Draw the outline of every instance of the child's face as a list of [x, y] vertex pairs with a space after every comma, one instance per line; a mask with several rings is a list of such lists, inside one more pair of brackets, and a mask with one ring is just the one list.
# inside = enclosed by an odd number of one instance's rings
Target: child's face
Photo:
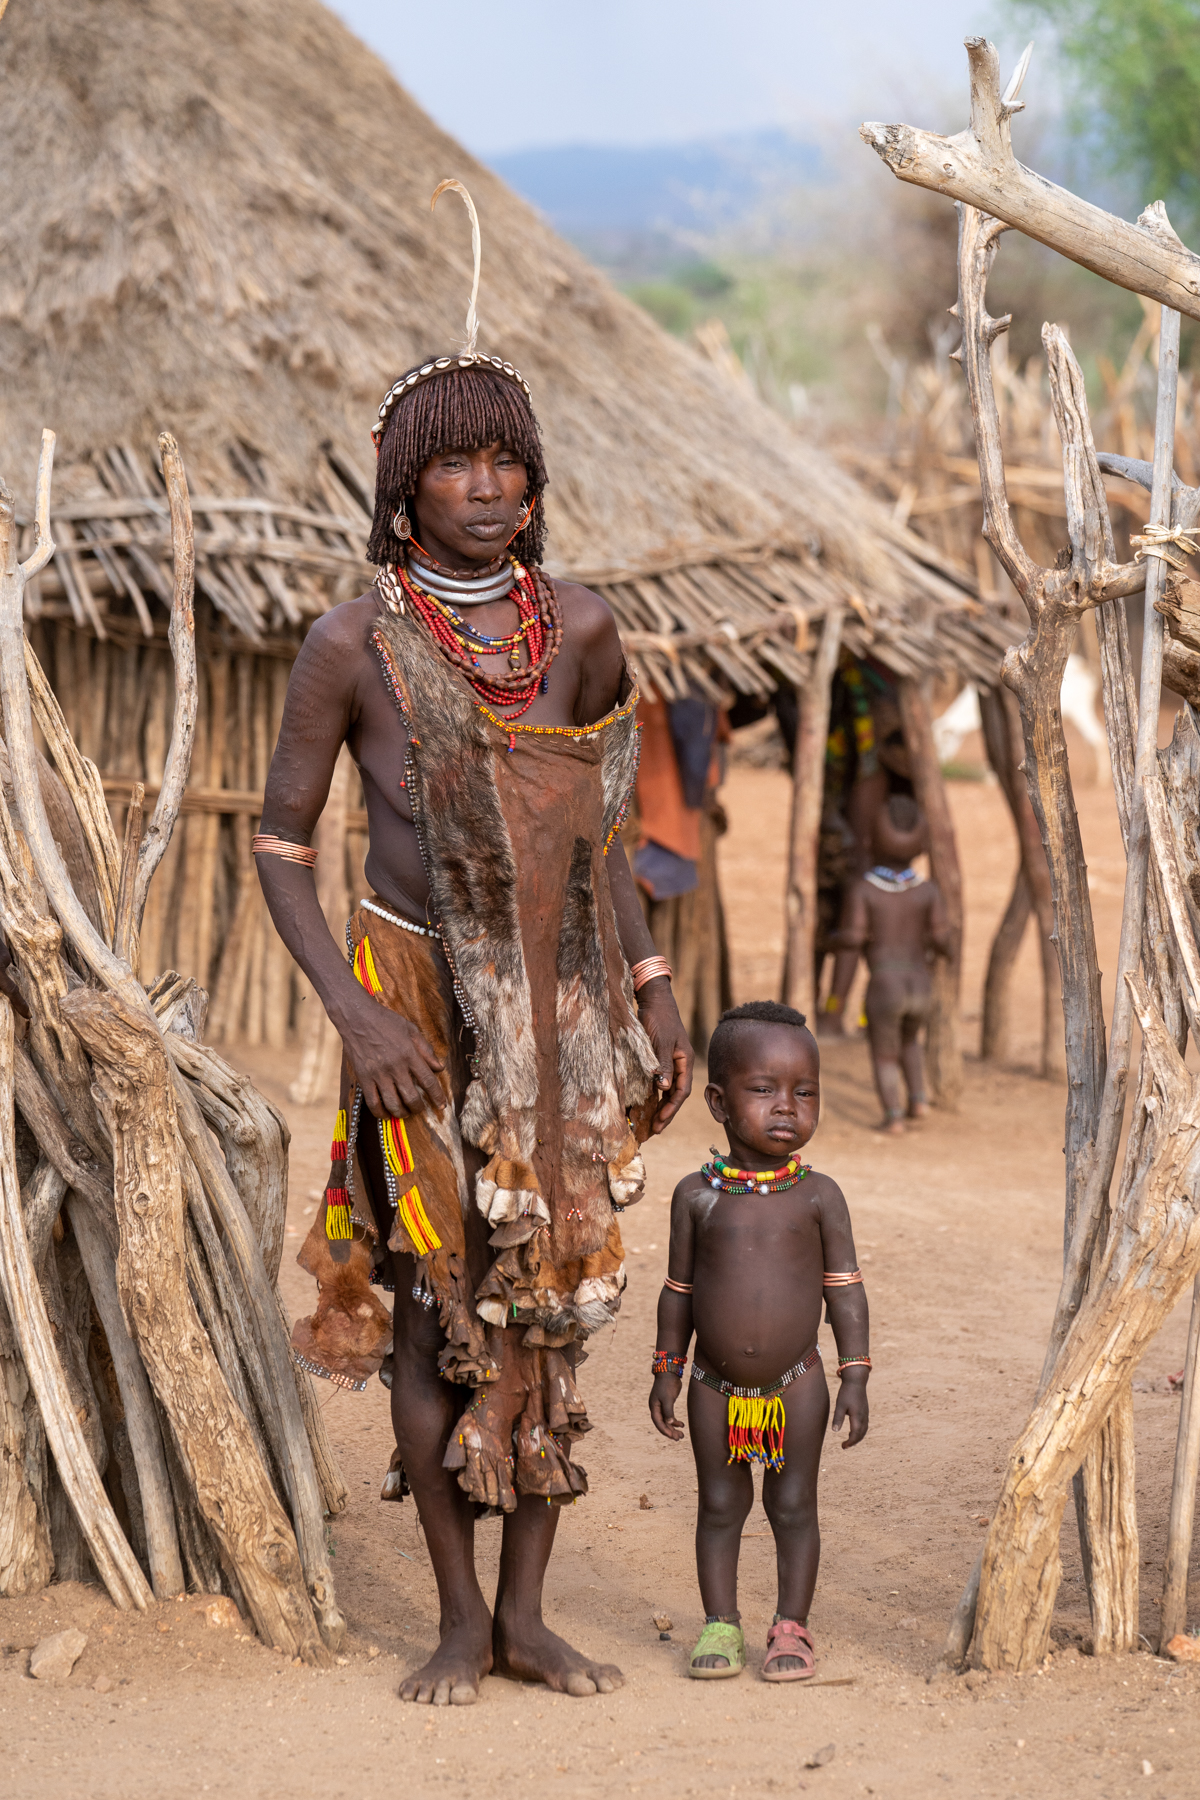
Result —
[[732, 1152], [736, 1145], [781, 1164], [810, 1140], [816, 1129], [819, 1112], [819, 1051], [809, 1032], [785, 1025], [754, 1024], [743, 1027], [737, 1035], [737, 1058], [723, 1086], [709, 1085], [704, 1094], [713, 1117], [726, 1128]]

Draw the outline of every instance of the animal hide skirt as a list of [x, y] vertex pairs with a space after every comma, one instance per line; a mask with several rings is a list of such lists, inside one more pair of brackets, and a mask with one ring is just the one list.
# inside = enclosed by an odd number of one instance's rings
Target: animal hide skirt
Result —
[[[392, 1320], [371, 1287], [380, 1278], [379, 1247], [414, 1258], [413, 1298], [437, 1310], [445, 1341], [438, 1364], [443, 1377], [475, 1391], [450, 1437], [445, 1460], [467, 1493], [481, 1505], [512, 1511], [521, 1492], [564, 1503], [586, 1492], [586, 1473], [570, 1461], [571, 1444], [590, 1427], [565, 1347], [594, 1323], [598, 1296], [603, 1296], [605, 1320], [615, 1311], [625, 1280], [620, 1232], [615, 1216], [598, 1251], [557, 1264], [543, 1207], [496, 1221], [490, 1234], [490, 1266], [477, 1288], [467, 1269], [465, 1218], [472, 1203], [468, 1170], [459, 1119], [471, 1072], [448, 965], [435, 938], [417, 936], [364, 907], [350, 918], [347, 935], [356, 976], [380, 1002], [403, 1015], [422, 1033], [443, 1063], [444, 1107], [403, 1118], [376, 1119], [366, 1108], [351, 1065], [343, 1058], [342, 1087], [325, 1198], [297, 1260], [318, 1282], [318, 1309], [293, 1328], [293, 1353], [307, 1370], [358, 1392], [381, 1366], [392, 1339]], [[374, 1184], [366, 1175], [363, 1133], [378, 1134]], [[491, 1160], [475, 1182], [490, 1181]], [[502, 1294], [505, 1318], [495, 1317]]]

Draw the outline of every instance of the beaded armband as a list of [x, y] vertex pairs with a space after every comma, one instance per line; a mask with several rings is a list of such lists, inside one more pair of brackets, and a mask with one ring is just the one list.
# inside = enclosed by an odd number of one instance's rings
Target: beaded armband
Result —
[[652, 1357], [652, 1373], [656, 1376], [665, 1374], [674, 1376], [681, 1379], [687, 1362], [686, 1355], [671, 1353], [656, 1349]]
[[838, 1368], [839, 1374], [847, 1368], [854, 1366], [863, 1366], [869, 1371], [872, 1366], [871, 1358], [867, 1356], [838, 1357]]

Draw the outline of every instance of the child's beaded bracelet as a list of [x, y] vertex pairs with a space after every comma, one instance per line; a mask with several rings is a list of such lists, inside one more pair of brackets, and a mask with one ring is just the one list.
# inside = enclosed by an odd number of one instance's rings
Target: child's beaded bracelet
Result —
[[687, 1355], [671, 1353], [656, 1348], [652, 1357], [652, 1373], [656, 1376], [665, 1374], [674, 1376], [681, 1379], [687, 1362]]
[[872, 1367], [871, 1357], [867, 1356], [838, 1357], [838, 1368], [839, 1374], [845, 1369], [852, 1366], [863, 1366], [869, 1371]]

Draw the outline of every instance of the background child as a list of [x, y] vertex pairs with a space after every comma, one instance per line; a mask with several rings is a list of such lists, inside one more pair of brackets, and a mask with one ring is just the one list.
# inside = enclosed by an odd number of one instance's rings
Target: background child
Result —
[[706, 1624], [690, 1660], [689, 1675], [710, 1679], [736, 1676], [746, 1661], [737, 1602], [737, 1572], [741, 1530], [753, 1501], [752, 1461], [764, 1463], [763, 1500], [777, 1548], [778, 1598], [762, 1674], [767, 1681], [811, 1678], [816, 1664], [807, 1621], [820, 1558], [816, 1483], [830, 1399], [816, 1340], [823, 1294], [837, 1341], [841, 1382], [833, 1428], [850, 1421], [844, 1448], [860, 1442], [867, 1430], [868, 1312], [845, 1199], [834, 1181], [802, 1165], [798, 1154], [815, 1132], [819, 1110], [819, 1052], [802, 1014], [774, 1002], [756, 1002], [725, 1012], [710, 1041], [707, 1105], [726, 1133], [730, 1150], [683, 1179], [673, 1195], [668, 1276], [660, 1298], [650, 1411], [657, 1430], [676, 1441], [684, 1435], [674, 1413], [693, 1330], [697, 1343], [688, 1397], [688, 1420], [698, 1479], [697, 1566]]
[[894, 795], [878, 814], [871, 835], [876, 864], [850, 886], [838, 941], [848, 949], [865, 947], [870, 976], [865, 1003], [875, 1082], [884, 1111], [882, 1130], [892, 1134], [903, 1134], [905, 1113], [900, 1076], [907, 1090], [907, 1117], [918, 1119], [927, 1111], [921, 1029], [928, 1017], [931, 993], [930, 954], [946, 954], [950, 940], [943, 899], [935, 882], [922, 880], [910, 863], [925, 847], [925, 819], [913, 799]]

